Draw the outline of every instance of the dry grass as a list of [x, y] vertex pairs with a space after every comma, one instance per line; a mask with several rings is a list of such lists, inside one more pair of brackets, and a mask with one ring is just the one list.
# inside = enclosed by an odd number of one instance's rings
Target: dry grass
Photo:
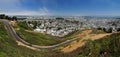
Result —
[[76, 35], [76, 37], [81, 38], [81, 40], [72, 42], [71, 45], [70, 45], [66, 47], [61, 50], [63, 53], [68, 53], [73, 51], [80, 47], [83, 47], [81, 46], [85, 45], [86, 41], [84, 40], [95, 40], [103, 38], [108, 35], [112, 35], [110, 33], [108, 34], [109, 33], [103, 34], [89, 34], [93, 31], [91, 30], [86, 30], [84, 31], [80, 34]]

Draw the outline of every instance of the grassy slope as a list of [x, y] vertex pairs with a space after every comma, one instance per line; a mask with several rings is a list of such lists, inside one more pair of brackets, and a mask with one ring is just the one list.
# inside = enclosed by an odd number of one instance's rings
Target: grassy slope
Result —
[[49, 37], [46, 35], [39, 33], [33, 33], [27, 32], [24, 30], [29, 30], [29, 28], [28, 28], [26, 23], [24, 22], [19, 22], [18, 25], [20, 29], [20, 30], [17, 31], [18, 34], [26, 41], [32, 44], [41, 45], [52, 45], [60, 43], [60, 41], [58, 41]]
[[[21, 29], [16, 32], [26, 41], [33, 44], [40, 45], [52, 45], [60, 43], [69, 39], [75, 38], [73, 36], [79, 33], [81, 32], [77, 30], [72, 32], [67, 35], [63, 37], [57, 37], [50, 35], [48, 35], [40, 33], [35, 33], [37, 34], [33, 33], [32, 33], [24, 31], [25, 30], [31, 30], [27, 25], [25, 22], [18, 22], [18, 27]], [[31, 40], [32, 40], [32, 41], [31, 42]]]
[[[89, 57], [96, 57], [103, 56], [103, 52], [106, 51], [107, 51], [108, 55], [107, 53], [107, 57], [118, 57], [120, 56], [119, 52], [120, 54], [120, 33], [117, 33], [110, 36], [106, 36], [106, 37], [99, 40], [93, 41], [88, 41], [88, 43], [84, 46], [82, 48], [78, 48], [78, 49], [70, 53], [66, 54], [64, 54], [60, 52], [50, 51], [50, 52], [44, 52], [44, 53], [42, 52], [34, 51], [21, 46], [18, 46], [14, 39], [9, 36], [6, 32], [5, 27], [4, 29], [3, 25], [0, 25], [0, 57], [86, 57], [84, 56]], [[41, 54], [43, 55], [45, 53], [45, 55], [46, 56], [41, 56]]]
[[36, 34], [24, 31], [25, 30], [20, 30], [18, 31], [17, 31], [22, 38], [23, 39], [28, 42], [32, 44], [41, 45], [47, 45], [45, 46], [49, 45], [53, 45], [59, 43], [58, 41], [57, 43], [57, 41], [46, 36], [42, 34], [38, 33]]
[[[74, 52], [64, 54], [64, 53], [52, 51], [49, 53], [45, 53], [49, 56], [47, 57], [101, 57], [102, 56], [103, 57], [104, 55], [104, 52], [106, 52], [108, 53], [104, 56], [108, 57], [119, 57], [120, 55], [120, 33], [116, 33], [114, 34], [113, 34], [109, 36], [107, 36], [101, 39], [93, 41], [88, 40], [88, 41], [85, 46], [82, 47], [77, 49], [78, 50], [72, 51]], [[53, 54], [50, 54], [51, 53]]]
[[43, 53], [38, 51], [34, 51], [25, 47], [19, 46], [17, 44], [14, 39], [15, 38], [13, 38], [7, 34], [7, 32], [4, 27], [4, 25], [0, 23], [0, 57], [44, 57], [42, 56], [43, 54]]
[[[114, 34], [113, 34], [109, 36], [104, 37], [103, 39], [92, 41], [88, 41], [88, 42], [84, 47], [80, 48], [81, 50], [81, 52], [80, 52], [78, 57], [85, 57], [83, 56], [92, 57], [97, 57], [104, 56], [104, 53], [105, 52], [107, 52], [107, 56], [106, 54], [105, 56], [110, 57], [119, 57], [120, 55], [120, 33], [116, 33]], [[78, 50], [79, 50], [79, 49], [78, 48]], [[86, 53], [86, 51], [87, 51], [87, 52]]]
[[[72, 32], [65, 36], [60, 38], [61, 37], [55, 37], [50, 35], [46, 35], [41, 33], [32, 33], [24, 31], [26, 30], [31, 30], [27, 25], [25, 22], [18, 22], [18, 26], [16, 26], [20, 28], [20, 30], [17, 30], [17, 32], [19, 35], [20, 37], [21, 35], [21, 38], [28, 42], [32, 44], [41, 45], [46, 45], [44, 46], [53, 45], [60, 43], [69, 39], [75, 38], [73, 36], [77, 34], [78, 33], [80, 33], [80, 31], [77, 31], [77, 30], [73, 32]], [[77, 33], [76, 34], [76, 32], [77, 32]], [[31, 40], [32, 40], [32, 41], [31, 42]]]

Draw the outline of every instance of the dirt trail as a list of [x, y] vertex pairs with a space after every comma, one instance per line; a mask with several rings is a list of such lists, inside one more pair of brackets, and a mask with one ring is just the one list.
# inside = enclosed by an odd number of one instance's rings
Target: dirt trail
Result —
[[19, 46], [23, 46], [28, 48], [34, 50], [38, 51], [39, 50], [33, 47], [31, 47], [20, 42], [21, 41], [16, 41]]
[[110, 33], [108, 34], [109, 33], [103, 34], [89, 34], [93, 31], [91, 30], [87, 30], [85, 31], [84, 31], [80, 34], [76, 35], [76, 37], [78, 37], [82, 40], [72, 42], [69, 46], [66, 47], [61, 50], [63, 53], [68, 53], [73, 51], [80, 47], [83, 47], [81, 46], [85, 45], [86, 41], [84, 41], [90, 39], [91, 40], [95, 40], [103, 38], [104, 36], [111, 35]]

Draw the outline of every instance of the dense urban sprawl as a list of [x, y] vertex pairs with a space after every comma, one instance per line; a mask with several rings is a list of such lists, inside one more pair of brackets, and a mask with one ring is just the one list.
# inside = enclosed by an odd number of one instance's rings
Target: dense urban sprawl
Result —
[[84, 17], [73, 19], [75, 18], [68, 18], [60, 17], [62, 18], [46, 19], [48, 18], [44, 19], [26, 19], [25, 21], [27, 22], [28, 26], [30, 26], [35, 32], [39, 32], [49, 34], [54, 36], [58, 36], [61, 37], [66, 35], [71, 32], [78, 30], [90, 29], [97, 30], [95, 29], [100, 29], [104, 31], [109, 33], [114, 32], [120, 31], [120, 21], [119, 19], [107, 18], [94, 18], [92, 19], [93, 18], [89, 19], [85, 18], [87, 19], [83, 18]]

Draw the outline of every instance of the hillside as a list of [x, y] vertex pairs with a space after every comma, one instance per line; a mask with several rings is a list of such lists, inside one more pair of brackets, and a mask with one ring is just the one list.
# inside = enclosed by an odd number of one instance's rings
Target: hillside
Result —
[[42, 52], [32, 50], [25, 47], [20, 46], [19, 47], [15, 41], [15, 39], [8, 35], [7, 31], [6, 31], [4, 26], [1, 22], [0, 24], [0, 57], [43, 57], [43, 52], [45, 51], [40, 51]]
[[81, 50], [78, 57], [85, 57], [83, 56], [92, 57], [98, 57], [102, 56], [111, 57], [119, 57], [120, 55], [120, 33], [115, 33], [109, 36], [105, 36], [104, 38], [98, 40], [92, 41], [90, 41], [88, 40], [85, 46], [84, 46], [79, 50]]
[[[111, 57], [119, 57], [120, 55], [119, 56], [120, 50], [120, 33], [115, 33], [111, 35], [106, 36], [100, 39], [92, 41], [91, 40], [87, 40], [86, 44], [84, 46], [80, 47], [73, 51], [68, 53], [64, 53], [59, 50], [59, 48], [60, 48], [62, 47], [58, 47], [58, 51], [57, 49], [55, 50], [45, 51], [47, 50], [39, 51], [35, 51], [22, 46], [18, 46], [16, 42], [15, 43], [15, 39], [8, 35], [8, 34], [3, 24], [1, 22], [0, 25], [0, 57], [86, 57], [84, 56], [89, 57], [104, 57], [102, 56]], [[63, 46], [62, 48], [64, 48]]]
[[56, 52], [52, 52], [52, 54], [47, 57], [62, 57], [60, 56], [65, 57], [119, 57], [120, 55], [120, 33], [114, 33], [114, 34], [106, 36], [100, 39], [92, 41], [91, 40], [87, 40], [87, 42], [84, 46], [80, 47], [73, 51], [68, 53]]
[[[69, 39], [70, 39], [74, 38], [72, 36], [76, 33], [74, 32], [79, 33], [80, 31], [77, 32], [77, 31], [72, 32], [67, 35], [63, 37], [59, 37], [50, 35], [43, 33], [35, 32], [28, 27], [26, 23], [27, 22], [16, 22], [17, 25], [13, 26], [16, 31], [21, 38], [28, 42], [32, 44], [39, 45], [47, 46], [52, 45], [58, 44], [65, 41]], [[32, 41], [31, 42], [31, 40], [32, 40]]]

